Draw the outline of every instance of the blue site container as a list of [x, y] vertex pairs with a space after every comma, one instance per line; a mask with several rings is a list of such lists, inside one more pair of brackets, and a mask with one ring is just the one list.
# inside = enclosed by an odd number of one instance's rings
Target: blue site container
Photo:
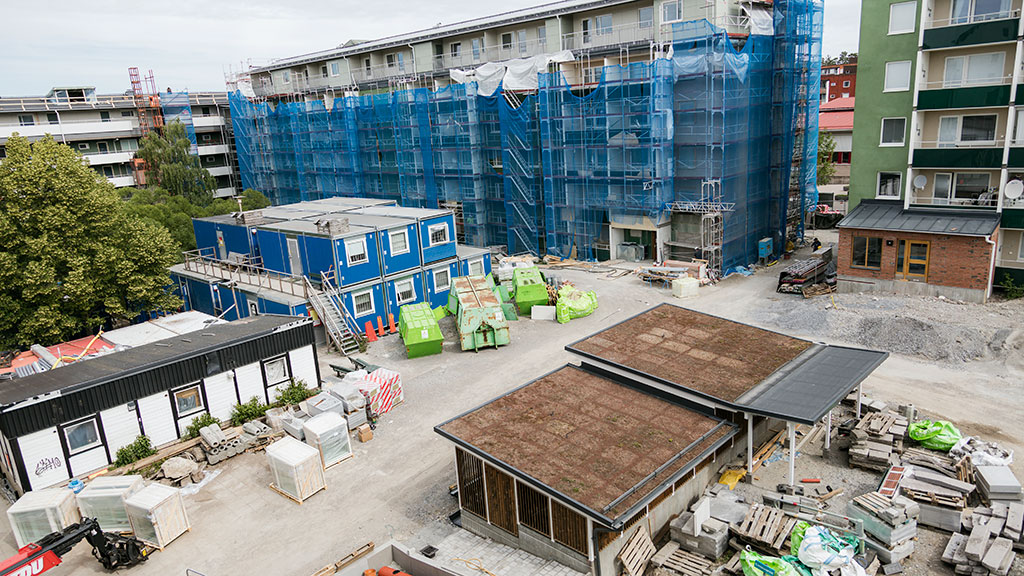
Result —
[[452, 281], [459, 273], [459, 263], [457, 258], [433, 264], [423, 269], [423, 279], [425, 299], [433, 309], [447, 304]]

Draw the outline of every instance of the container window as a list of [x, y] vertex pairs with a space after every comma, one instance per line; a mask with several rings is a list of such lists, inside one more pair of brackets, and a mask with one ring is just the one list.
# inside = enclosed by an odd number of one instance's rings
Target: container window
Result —
[[431, 246], [449, 242], [448, 229], [447, 224], [439, 224], [433, 225], [428, 228], [430, 241]]
[[468, 275], [484, 275], [484, 268], [482, 259], [480, 260], [470, 261], [468, 264]]
[[434, 270], [434, 288], [436, 292], [447, 290], [450, 288], [450, 271], [446, 268]]
[[374, 305], [372, 295], [370, 291], [353, 294], [354, 307], [355, 315], [358, 316], [373, 314], [374, 310]]
[[346, 241], [345, 245], [346, 249], [348, 264], [353, 265], [364, 263], [368, 261], [368, 256], [366, 247], [366, 243], [364, 239], [354, 240]]
[[289, 368], [285, 356], [280, 357], [264, 362], [264, 368], [268, 386], [272, 386], [284, 382], [290, 378]]
[[399, 304], [403, 304], [415, 300], [416, 296], [412, 278], [395, 282], [396, 297]]
[[100, 437], [96, 420], [90, 419], [64, 428], [64, 432], [70, 453], [75, 454], [92, 448], [101, 445]]
[[391, 232], [390, 237], [392, 255], [404, 254], [409, 252], [408, 235], [406, 230]]
[[198, 384], [192, 386], [174, 393], [177, 412], [179, 417], [204, 410], [204, 408]]

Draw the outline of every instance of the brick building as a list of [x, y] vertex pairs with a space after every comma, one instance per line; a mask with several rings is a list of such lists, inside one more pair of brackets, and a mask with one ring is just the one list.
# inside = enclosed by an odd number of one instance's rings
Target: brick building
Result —
[[995, 250], [999, 229], [999, 215], [987, 211], [915, 208], [905, 209], [900, 201], [880, 200], [864, 200], [839, 223], [840, 234], [837, 264], [840, 292], [890, 292], [919, 295], [944, 296], [953, 299], [984, 303], [991, 292], [995, 262]]
[[855, 98], [856, 88], [857, 60], [845, 64], [822, 65], [821, 74], [820, 97], [823, 104], [840, 98]]

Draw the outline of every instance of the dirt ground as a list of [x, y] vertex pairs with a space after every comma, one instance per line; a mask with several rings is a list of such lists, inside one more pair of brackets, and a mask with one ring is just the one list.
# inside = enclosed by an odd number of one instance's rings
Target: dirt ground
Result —
[[[272, 491], [264, 454], [244, 454], [216, 466], [222, 474], [185, 501], [193, 529], [129, 573], [141, 575], [185, 574], [187, 568], [205, 576], [264, 574], [306, 576], [370, 541], [381, 543], [393, 538], [419, 548], [453, 531], [446, 517], [458, 507], [447, 488], [455, 481], [453, 446], [433, 432], [434, 426], [578, 358], [563, 350], [564, 346], [661, 302], [672, 301], [693, 309], [819, 341], [892, 349], [893, 354], [864, 382], [866, 392], [891, 404], [912, 403], [926, 414], [955, 422], [961, 431], [1003, 444], [1021, 454], [1024, 401], [1019, 329], [1024, 305], [1016, 302], [977, 306], [932, 299], [840, 295], [810, 299], [774, 293], [778, 268], [768, 268], [748, 277], [735, 275], [685, 301], [673, 300], [668, 290], [648, 286], [631, 275], [614, 279], [580, 270], [559, 270], [556, 275], [598, 293], [600, 307], [593, 315], [562, 325], [546, 321], [520, 320], [511, 324], [511, 345], [476, 353], [459, 351], [450, 322], [445, 322], [446, 340], [442, 355], [408, 360], [396, 335], [372, 344], [366, 359], [402, 372], [406, 402], [383, 416], [372, 441], [355, 445], [356, 457], [326, 471], [328, 488], [299, 506]], [[822, 460], [808, 453], [798, 458], [798, 474], [820, 476], [856, 492], [871, 488], [874, 475], [845, 467], [845, 453]], [[924, 530], [907, 572], [911, 574], [952, 574], [949, 568], [935, 561], [946, 538]], [[65, 563], [52, 574], [104, 574], [84, 543], [65, 557]], [[923, 324], [934, 327], [933, 335], [951, 353], [936, 359], [934, 342], [892, 340], [892, 327], [919, 330]], [[0, 558], [13, 554], [17, 548], [3, 513]], [[784, 462], [764, 469], [757, 484], [772, 486], [785, 471]], [[330, 374], [328, 364], [347, 362], [338, 356], [321, 354], [322, 371]], [[880, 320], [882, 328], [862, 331], [857, 323], [869, 318]], [[1018, 457], [1013, 471], [1024, 479], [1024, 469]], [[970, 339], [958, 343], [957, 333], [970, 334]], [[810, 318], [786, 324], [800, 313]], [[960, 347], [981, 351], [962, 354]], [[1021, 575], [1019, 559], [1013, 569]]]

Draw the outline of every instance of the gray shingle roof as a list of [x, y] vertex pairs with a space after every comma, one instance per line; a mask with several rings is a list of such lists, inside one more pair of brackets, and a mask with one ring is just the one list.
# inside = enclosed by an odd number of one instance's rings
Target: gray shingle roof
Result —
[[916, 208], [904, 209], [902, 202], [887, 200], [862, 200], [858, 206], [838, 223], [839, 228], [863, 229], [955, 235], [980, 236], [990, 236], [999, 225], [1000, 217], [998, 213], [986, 210], [976, 210], [933, 208]]

